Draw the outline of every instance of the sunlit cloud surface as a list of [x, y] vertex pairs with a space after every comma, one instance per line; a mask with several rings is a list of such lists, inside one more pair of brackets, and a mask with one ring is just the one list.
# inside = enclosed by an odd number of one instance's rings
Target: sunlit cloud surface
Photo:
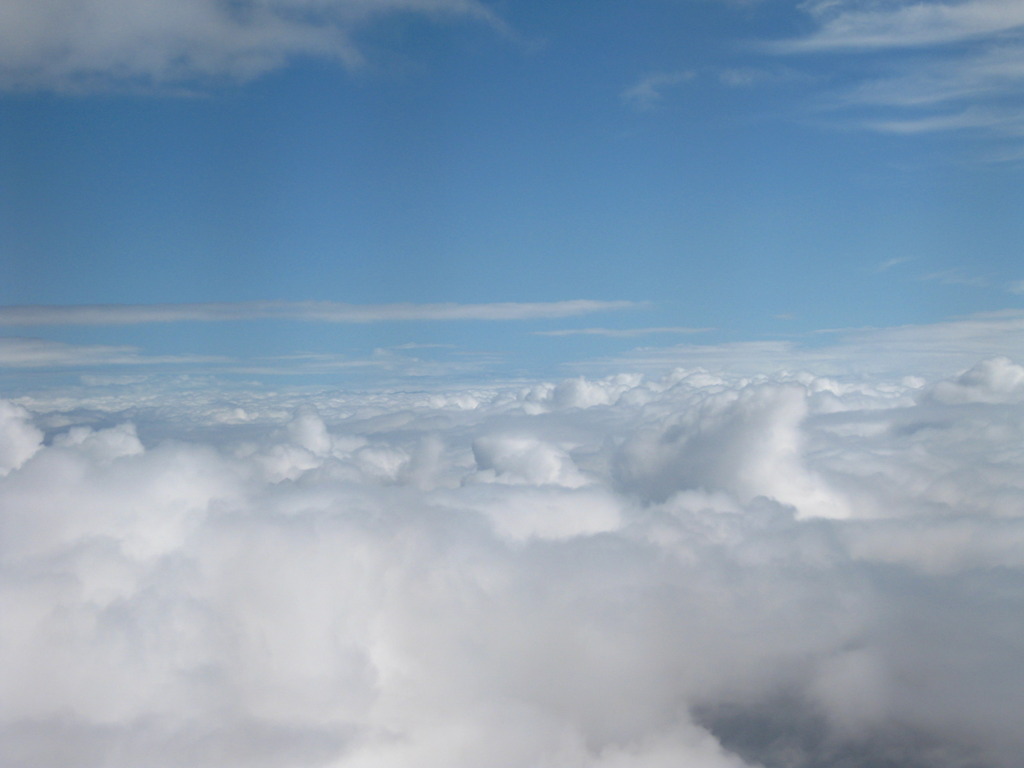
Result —
[[0, 401], [0, 675], [5, 693], [0, 719], [6, 760], [18, 766], [335, 766], [700, 766], [719, 767], [880, 765], [1013, 768], [1020, 758], [1024, 644], [1024, 367], [1000, 356], [940, 378], [826, 377], [807, 373], [749, 377], [685, 368], [656, 378], [632, 374], [416, 392], [225, 390], [197, 384], [164, 395], [130, 379]]

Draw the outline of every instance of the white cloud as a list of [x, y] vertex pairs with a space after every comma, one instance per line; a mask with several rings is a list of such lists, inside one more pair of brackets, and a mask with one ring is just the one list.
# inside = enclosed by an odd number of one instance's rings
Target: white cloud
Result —
[[32, 424], [30, 416], [25, 409], [6, 401], [0, 400], [0, 475], [4, 475], [13, 469], [17, 469], [42, 446], [43, 433]]
[[1019, 44], [1002, 42], [995, 46], [968, 54], [930, 61], [884, 78], [863, 82], [845, 97], [848, 102], [893, 107], [926, 107], [952, 103], [976, 101], [980, 97], [1000, 94], [1020, 87], [1024, 78], [1024, 65], [1021, 61], [1021, 48]]
[[896, 134], [911, 135], [949, 131], [979, 131], [986, 134], [998, 134], [1006, 136], [1024, 136], [1024, 114], [1012, 110], [979, 108], [969, 108], [961, 111], [921, 116], [898, 116], [885, 119], [871, 119], [863, 121], [863, 127], [879, 132]]
[[769, 372], [811, 370], [832, 375], [884, 375], [898, 378], [902, 375], [937, 376], [952, 369], [966, 369], [983, 357], [1005, 356], [1024, 360], [1024, 310], [1004, 310], [966, 316], [928, 324], [916, 324], [883, 328], [855, 328], [818, 331], [816, 339], [759, 341], [716, 344], [682, 344], [666, 347], [640, 347], [621, 357], [577, 366], [582, 370], [603, 370], [610, 366], [626, 367], [647, 372], [662, 371], [676, 366], [697, 367], [754, 375]]
[[333, 323], [361, 323], [398, 321], [519, 320], [559, 318], [636, 308], [644, 305], [636, 302], [624, 301], [569, 300], [553, 302], [500, 302], [484, 304], [463, 304], [451, 303], [359, 305], [328, 301], [207, 303], [142, 305], [33, 305], [0, 307], [0, 325], [15, 326], [67, 325], [123, 325], [151, 323], [240, 321], [263, 319], [281, 319]]
[[77, 345], [36, 338], [0, 337], [0, 367], [21, 368], [34, 368], [72, 366], [103, 366], [118, 365], [125, 366], [148, 365], [206, 365], [229, 362], [228, 358], [214, 356], [176, 355], [151, 356], [142, 354], [138, 348], [126, 346], [90, 345]]
[[929, 282], [936, 282], [947, 285], [959, 285], [973, 287], [985, 287], [989, 285], [989, 280], [984, 277], [976, 275], [971, 275], [960, 269], [950, 269], [927, 274], [918, 277], [919, 280]]
[[652, 327], [650, 328], [615, 329], [600, 328], [566, 329], [533, 332], [534, 335], [547, 336], [561, 336], [590, 335], [617, 338], [628, 338], [651, 334], [692, 334], [708, 332], [713, 329], [707, 328], [673, 327]]
[[902, 264], [913, 261], [913, 257], [895, 257], [882, 262], [877, 266], [875, 271], [880, 272], [884, 272]]
[[161, 392], [138, 382], [0, 401], [0, 601], [0, 728], [7, 760], [15, 765], [221, 768], [263, 766], [520, 766], [615, 767], [899, 764], [915, 768], [1015, 768], [1024, 745], [1017, 720], [1024, 703], [1024, 515], [1024, 367], [1000, 357], [923, 381], [902, 376], [739, 375], [715, 369], [422, 391], [268, 391], [204, 387]]
[[243, 0], [228, 2], [213, 0], [57, 0], [43, 3], [32, 0], [8, 0], [0, 6], [0, 86], [12, 89], [42, 89], [73, 90], [137, 85], [162, 87], [227, 80], [246, 80], [282, 66], [298, 55], [335, 59], [352, 68], [363, 60], [353, 36], [359, 24], [384, 14], [401, 12], [462, 17], [501, 27], [500, 22], [486, 6], [474, 0]]
[[640, 78], [637, 82], [622, 92], [621, 97], [628, 104], [639, 109], [651, 109], [663, 100], [665, 90], [678, 86], [693, 79], [696, 73], [688, 70], [681, 71], [649, 73]]
[[[858, 83], [844, 91], [832, 94], [825, 104], [831, 109], [857, 110], [856, 124], [874, 131], [908, 135], [944, 131], [973, 131], [985, 137], [1016, 140], [1024, 135], [1024, 114], [1019, 106], [1024, 85], [1021, 53], [1024, 48], [1024, 6], [1014, 0], [978, 0], [871, 3], [863, 0], [833, 0], [804, 4], [816, 27], [805, 36], [771, 44], [767, 49], [780, 54], [859, 53], [862, 63], [858, 71], [855, 59], [848, 59]], [[988, 153], [991, 160], [1016, 157], [1015, 153]]]
[[997, 403], [1005, 402], [1014, 403], [1024, 401], [1024, 368], [1003, 357], [995, 357], [983, 361], [951, 381], [938, 382], [930, 394], [936, 400], [943, 403], [966, 403], [970, 402]]
[[901, 48], [951, 43], [1016, 32], [1024, 28], [1024, 8], [1015, 0], [962, 0], [958, 2], [922, 1], [918, 0], [876, 3], [859, 0], [827, 0], [805, 4], [804, 8], [819, 22], [819, 28], [808, 36], [778, 44], [776, 49], [788, 52], [801, 52], [852, 49]]

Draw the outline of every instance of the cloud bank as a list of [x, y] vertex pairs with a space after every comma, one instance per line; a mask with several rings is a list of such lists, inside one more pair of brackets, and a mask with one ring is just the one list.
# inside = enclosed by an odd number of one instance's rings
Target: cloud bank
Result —
[[0, 86], [9, 89], [84, 90], [132, 85], [165, 87], [222, 81], [245, 81], [275, 69], [300, 56], [338, 60], [350, 68], [362, 64], [362, 56], [353, 36], [361, 25], [387, 14], [413, 13], [431, 17], [464, 18], [500, 27], [500, 22], [486, 6], [474, 0], [206, 0], [48, 0], [8, 0], [0, 6]]
[[690, 764], [704, 768], [876, 766], [1014, 768], [1024, 747], [1018, 721], [1024, 699], [1024, 366], [999, 356], [931, 380], [801, 373], [748, 376], [690, 368], [656, 376], [632, 374], [452, 390], [294, 393], [193, 388], [162, 395], [141, 385], [41, 392], [0, 403], [0, 732], [7, 765], [23, 767], [446, 766], [657, 768]]

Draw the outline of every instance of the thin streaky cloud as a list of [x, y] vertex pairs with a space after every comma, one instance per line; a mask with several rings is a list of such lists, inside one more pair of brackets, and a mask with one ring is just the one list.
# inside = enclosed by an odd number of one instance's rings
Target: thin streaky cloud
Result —
[[932, 133], [942, 131], [956, 131], [979, 130], [1010, 136], [1024, 136], [1024, 114], [1014, 110], [997, 110], [972, 107], [959, 112], [918, 117], [897, 117], [885, 120], [870, 120], [863, 123], [863, 127], [877, 132], [910, 135]]
[[177, 0], [170, 2], [131, 0], [69, 0], [45, 2], [34, 0], [5, 0], [0, 5], [0, 88], [11, 90], [48, 90], [62, 92], [83, 92], [129, 87], [153, 88], [172, 93], [194, 84], [247, 81], [288, 65], [297, 56], [336, 61], [351, 70], [363, 66], [365, 57], [353, 38], [360, 27], [389, 14], [414, 13], [429, 18], [462, 18], [506, 33], [507, 27], [487, 6], [474, 0], [317, 0], [238, 0], [228, 3], [217, 0]]
[[7, 337], [0, 339], [0, 368], [17, 368], [21, 369], [60, 367], [163, 365], [206, 365], [231, 363], [231, 358], [220, 356], [188, 355], [145, 355], [137, 347], [118, 345], [75, 345], [49, 340], [31, 338]]
[[802, 38], [773, 43], [770, 49], [780, 53], [795, 53], [857, 49], [903, 48], [952, 43], [1014, 32], [1024, 28], [1024, 5], [1017, 0], [973, 0], [957, 3], [922, 2], [880, 7], [858, 2], [838, 2], [829, 0], [804, 6], [815, 16], [821, 19], [821, 25], [815, 33]]
[[914, 257], [896, 257], [883, 262], [876, 267], [876, 272], [884, 272], [902, 264], [912, 261]]
[[[815, 0], [800, 7], [809, 14], [816, 27], [806, 35], [768, 43], [761, 50], [783, 55], [849, 53], [860, 54], [871, 66], [855, 84], [824, 99], [823, 108], [857, 110], [860, 114], [850, 120], [856, 127], [878, 133], [911, 137], [924, 134], [964, 132], [1017, 142], [1024, 134], [1024, 113], [1019, 106], [1024, 82], [1024, 68], [1021, 64], [1024, 47], [1024, 4], [1016, 0], [982, 0], [873, 3], [866, 0]], [[996, 163], [1015, 159], [991, 156]], [[918, 52], [914, 56], [906, 55], [908, 48]]]
[[663, 100], [665, 90], [689, 81], [693, 79], [696, 73], [689, 70], [683, 71], [649, 73], [642, 77], [633, 85], [622, 92], [621, 97], [627, 103], [639, 109], [650, 109]]
[[989, 284], [989, 280], [981, 276], [965, 274], [962, 270], [954, 269], [950, 269], [923, 275], [918, 278], [922, 282], [935, 282], [944, 285], [958, 285], [974, 287], [987, 287]]
[[966, 55], [950, 57], [947, 61], [930, 60], [925, 63], [917, 63], [888, 77], [861, 84], [846, 96], [846, 103], [897, 107], [918, 107], [964, 101], [976, 101], [979, 97], [995, 96], [1020, 87], [1024, 80], [1024, 61], [1021, 54], [1024, 50], [1019, 42], [1002, 42], [990, 48], [982, 46], [983, 50]]
[[629, 338], [651, 334], [695, 334], [709, 332], [713, 328], [669, 327], [654, 327], [652, 328], [617, 329], [598, 328], [566, 329], [543, 331], [537, 331], [532, 335], [556, 337], [584, 335], [588, 335], [617, 338]]
[[749, 375], [782, 370], [814, 370], [830, 375], [947, 375], [958, 368], [966, 369], [987, 357], [1024, 358], [1024, 309], [1009, 309], [964, 316], [929, 324], [911, 324], [889, 327], [859, 327], [822, 329], [812, 332], [811, 336], [835, 335], [835, 339], [824, 344], [781, 339], [700, 345], [689, 343], [666, 347], [641, 347], [624, 355], [572, 365], [578, 371], [603, 370], [614, 367], [643, 371], [665, 370], [674, 367], [728, 370]]
[[269, 319], [333, 323], [365, 323], [398, 321], [525, 320], [562, 318], [594, 313], [638, 308], [644, 306], [642, 302], [624, 301], [567, 300], [555, 302], [462, 304], [454, 303], [358, 305], [327, 301], [210, 303], [135, 305], [29, 305], [0, 307], [0, 325], [11, 326], [76, 325], [131, 325], [156, 323], [245, 321]]

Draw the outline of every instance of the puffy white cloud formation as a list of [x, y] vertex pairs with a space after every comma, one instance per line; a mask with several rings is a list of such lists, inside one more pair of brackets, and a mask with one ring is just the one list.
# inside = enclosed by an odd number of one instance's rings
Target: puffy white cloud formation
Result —
[[21, 465], [41, 447], [43, 435], [31, 422], [28, 412], [22, 408], [6, 401], [0, 400], [0, 474], [5, 474]]
[[994, 403], [1004, 402], [1008, 403], [1024, 401], [1024, 367], [1015, 364], [1006, 357], [997, 357], [984, 360], [952, 381], [938, 382], [931, 393], [935, 400], [945, 403], [962, 403], [971, 402]]
[[681, 369], [661, 378], [633, 375], [433, 392], [305, 393], [183, 391], [166, 398], [143, 392], [41, 393], [0, 405], [0, 732], [5, 764], [22, 768], [300, 766], [346, 768], [524, 766], [624, 768], [867, 767], [1012, 768], [1024, 749], [1018, 721], [1024, 701], [1024, 410], [1019, 365], [997, 358], [939, 382], [823, 378], [807, 374], [747, 377]]

